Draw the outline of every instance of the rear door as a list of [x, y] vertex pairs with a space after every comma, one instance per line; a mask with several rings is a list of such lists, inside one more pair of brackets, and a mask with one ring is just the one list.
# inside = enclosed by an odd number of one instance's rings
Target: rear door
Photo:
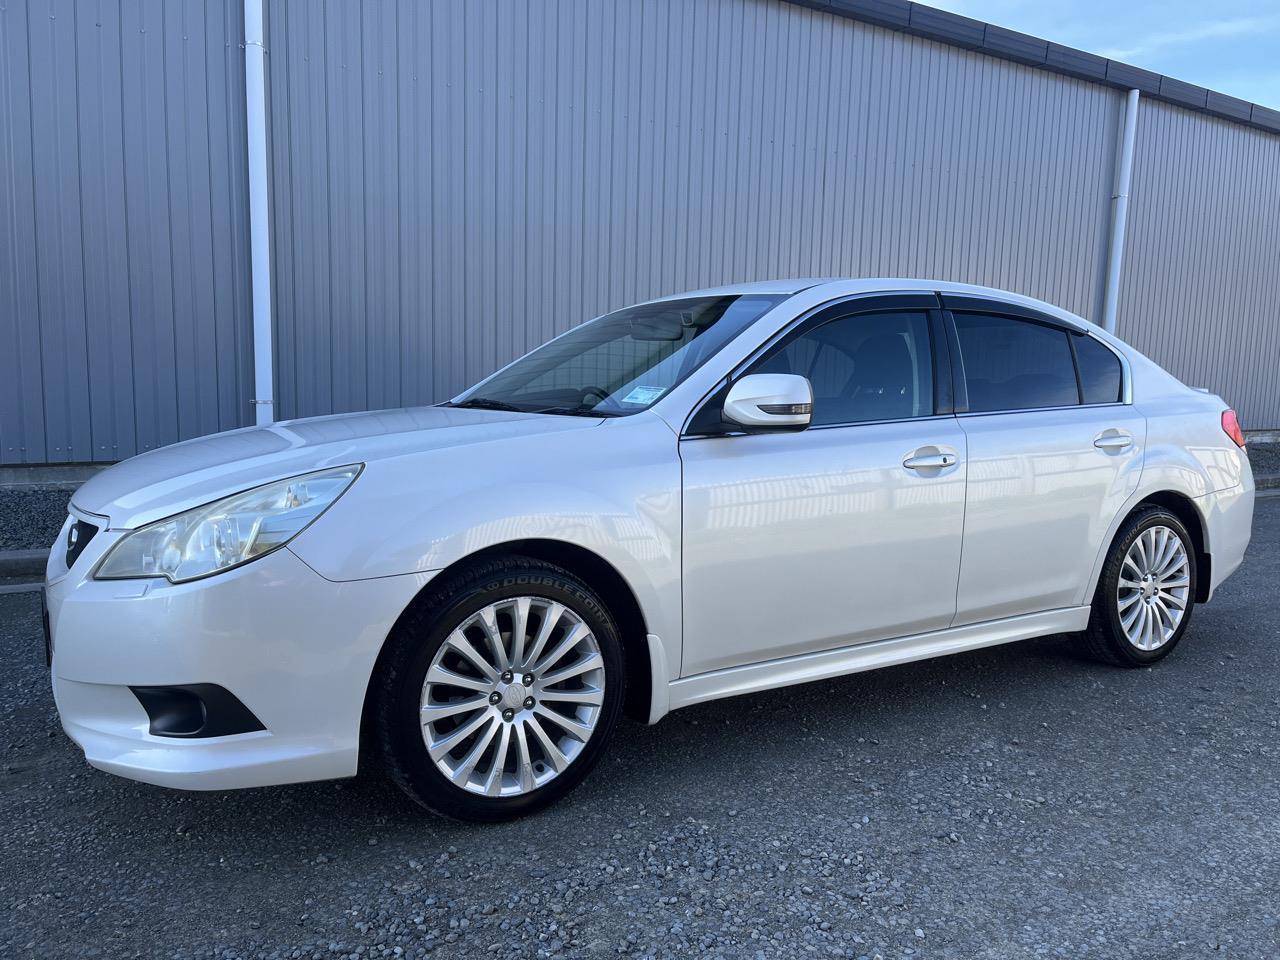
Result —
[[1125, 399], [1125, 372], [1119, 356], [1099, 340], [1035, 312], [995, 302], [944, 296], [955, 347], [958, 422], [967, 439], [969, 465], [963, 553], [957, 597], [956, 626], [1067, 607], [1080, 604], [1103, 536], [1140, 479], [1146, 422]]

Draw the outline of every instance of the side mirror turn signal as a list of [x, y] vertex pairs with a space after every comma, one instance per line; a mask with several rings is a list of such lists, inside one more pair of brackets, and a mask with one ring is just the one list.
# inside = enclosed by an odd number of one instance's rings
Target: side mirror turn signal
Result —
[[722, 416], [726, 423], [750, 429], [805, 429], [810, 423], [813, 404], [812, 388], [807, 378], [792, 374], [753, 374], [741, 378], [731, 386], [724, 402]]

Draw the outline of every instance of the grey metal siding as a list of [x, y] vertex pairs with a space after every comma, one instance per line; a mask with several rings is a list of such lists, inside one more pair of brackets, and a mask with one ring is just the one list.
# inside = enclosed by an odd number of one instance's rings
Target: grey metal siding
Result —
[[249, 423], [250, 360], [243, 89], [242, 18], [237, 3], [12, 0], [0, 6], [0, 463], [110, 461], [181, 439]]
[[[800, 275], [905, 275], [980, 282], [1027, 293], [1099, 317], [1121, 92], [1109, 87], [779, 0], [368, 0], [362, 4], [274, 0], [267, 7], [277, 409], [279, 417], [435, 402], [583, 318], [655, 295], [739, 280]], [[241, 2], [237, 0], [11, 0], [0, 4], [0, 463], [110, 460], [253, 420]], [[1119, 332], [1188, 381], [1222, 393], [1253, 428], [1280, 427], [1280, 326], [1273, 316], [1280, 278], [1280, 138], [1266, 131], [1275, 111], [1248, 104], [1250, 126], [1143, 100]], [[982, 43], [1040, 63], [1071, 52], [986, 26]], [[1107, 83], [1165, 81], [1111, 62]], [[923, 14], [920, 29], [964, 28], [971, 21]], [[831, 4], [860, 17], [878, 6]], [[1244, 109], [1210, 93], [1220, 112]]]
[[1114, 90], [774, 0], [575, 0], [317, 5], [299, 0], [275, 0], [269, 25], [278, 413], [283, 417], [439, 400], [576, 322], [639, 299], [736, 280], [805, 275], [904, 275], [985, 283], [1041, 297], [1088, 316], [1099, 309], [1119, 99]]
[[1197, 115], [1161, 102], [1145, 101], [1140, 110], [1117, 333], [1188, 384], [1210, 388], [1238, 410], [1246, 429], [1280, 428], [1280, 137], [1219, 119]]

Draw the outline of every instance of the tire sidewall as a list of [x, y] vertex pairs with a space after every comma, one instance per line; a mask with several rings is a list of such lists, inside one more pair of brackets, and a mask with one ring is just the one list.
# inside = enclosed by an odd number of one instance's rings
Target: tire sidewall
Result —
[[[1100, 585], [1100, 611], [1112, 640], [1116, 654], [1131, 664], [1138, 665], [1152, 664], [1164, 658], [1177, 646], [1188, 628], [1194, 608], [1198, 574], [1194, 542], [1185, 526], [1177, 516], [1161, 508], [1152, 508], [1134, 517], [1125, 527], [1113, 546]], [[1136, 539], [1145, 531], [1156, 526], [1166, 526], [1178, 534], [1188, 558], [1190, 584], [1187, 604], [1180, 622], [1173, 635], [1166, 643], [1151, 651], [1140, 650], [1129, 641], [1120, 618], [1117, 601], [1119, 580], [1125, 557]]]
[[[456, 585], [445, 602], [423, 622], [405, 624], [395, 687], [383, 719], [399, 773], [411, 795], [435, 812], [457, 819], [480, 821], [505, 820], [531, 813], [557, 801], [581, 782], [600, 758], [620, 715], [625, 693], [622, 653], [617, 628], [601, 602], [589, 588], [567, 572], [547, 564], [531, 564], [523, 571], [469, 578]], [[543, 598], [565, 604], [586, 621], [599, 645], [605, 672], [605, 693], [598, 720], [586, 744], [566, 769], [543, 786], [520, 796], [495, 798], [475, 794], [458, 787], [438, 769], [428, 753], [421, 731], [420, 706], [424, 678], [437, 651], [457, 625], [488, 604], [520, 596]]]

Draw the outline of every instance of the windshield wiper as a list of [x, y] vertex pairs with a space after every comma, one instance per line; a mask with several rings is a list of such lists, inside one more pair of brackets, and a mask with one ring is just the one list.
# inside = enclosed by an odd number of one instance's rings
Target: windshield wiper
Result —
[[468, 408], [515, 412], [530, 412], [514, 405], [495, 399], [480, 397], [473, 397], [458, 403], [451, 403], [450, 406], [461, 408]]
[[519, 407], [504, 401], [482, 397], [473, 397], [458, 403], [449, 403], [448, 406], [456, 407], [539, 414], [579, 416], [601, 418], [621, 416], [618, 412], [596, 410], [592, 408], [580, 406], [576, 407], [560, 406], [531, 410]]
[[605, 418], [622, 416], [621, 412], [611, 411], [601, 411], [595, 408], [578, 406], [574, 407], [560, 406], [539, 409], [533, 412], [540, 414], [578, 416], [597, 418]]

